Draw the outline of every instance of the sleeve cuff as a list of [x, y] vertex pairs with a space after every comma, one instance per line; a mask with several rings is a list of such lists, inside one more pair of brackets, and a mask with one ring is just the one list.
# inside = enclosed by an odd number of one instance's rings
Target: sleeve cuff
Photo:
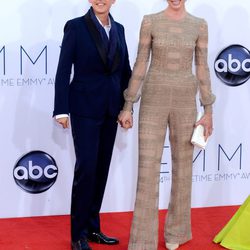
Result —
[[55, 118], [55, 119], [64, 118], [66, 118], [70, 116], [67, 114], [58, 114], [60, 115], [56, 115]]

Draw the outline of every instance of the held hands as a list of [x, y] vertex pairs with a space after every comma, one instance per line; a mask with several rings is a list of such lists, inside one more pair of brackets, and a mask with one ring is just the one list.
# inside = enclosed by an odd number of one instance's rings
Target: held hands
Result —
[[57, 118], [56, 121], [60, 124], [61, 124], [64, 129], [67, 128], [69, 128], [69, 118], [67, 117], [63, 117], [61, 118]]
[[117, 121], [121, 126], [123, 128], [127, 129], [132, 128], [133, 124], [133, 118], [131, 112], [126, 110], [122, 110], [119, 115], [118, 117], [118, 121]]
[[211, 113], [205, 113], [200, 120], [195, 123], [195, 127], [199, 126], [197, 125], [202, 125], [204, 128], [204, 133], [205, 141], [206, 141], [208, 137], [212, 135], [213, 130], [213, 126], [212, 115]]

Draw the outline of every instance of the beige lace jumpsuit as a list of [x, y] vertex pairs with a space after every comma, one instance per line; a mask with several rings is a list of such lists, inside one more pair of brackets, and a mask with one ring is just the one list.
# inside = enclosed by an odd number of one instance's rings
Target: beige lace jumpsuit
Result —
[[[169, 129], [172, 160], [172, 184], [170, 201], [168, 209], [168, 214], [165, 225], [165, 241], [168, 242], [181, 244], [191, 239], [191, 228], [190, 215], [193, 147], [190, 142], [196, 117], [196, 94], [199, 89], [201, 103], [204, 107], [205, 112], [212, 112], [212, 104], [216, 98], [211, 92], [211, 88], [207, 58], [207, 42], [208, 38], [206, 22], [202, 19], [193, 16], [187, 13], [182, 20], [173, 20], [166, 16], [165, 11], [160, 13], [144, 16], [141, 27], [138, 54], [128, 89], [124, 92], [125, 100], [124, 110], [131, 110], [134, 103], [141, 97], [139, 120], [139, 162], [138, 179], [136, 201], [128, 250], [156, 250], [158, 246], [158, 214], [159, 180], [161, 161], [167, 126]], [[196, 77], [192, 72], [193, 55], [195, 59]], [[150, 64], [148, 69], [149, 60]]]

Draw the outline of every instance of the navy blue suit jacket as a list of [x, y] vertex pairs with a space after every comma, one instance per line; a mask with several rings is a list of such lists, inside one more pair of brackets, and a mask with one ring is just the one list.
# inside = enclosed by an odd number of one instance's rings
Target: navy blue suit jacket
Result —
[[[75, 114], [88, 117], [101, 117], [107, 114], [117, 116], [123, 105], [123, 92], [127, 87], [131, 72], [128, 55], [123, 26], [116, 22], [112, 22], [116, 27], [118, 35], [118, 44], [112, 67], [107, 65], [107, 58], [104, 46], [100, 35], [88, 13], [84, 16], [80, 17], [68, 21], [64, 28], [64, 34], [56, 76], [55, 83], [55, 98], [53, 115], [74, 113]], [[74, 75], [70, 84], [70, 78], [72, 65], [74, 65]]]

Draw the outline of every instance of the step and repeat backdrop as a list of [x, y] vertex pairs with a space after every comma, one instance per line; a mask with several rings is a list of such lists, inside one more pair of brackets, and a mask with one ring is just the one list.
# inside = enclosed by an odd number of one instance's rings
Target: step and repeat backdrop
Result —
[[[64, 130], [52, 119], [55, 75], [63, 32], [63, 26], [67, 20], [84, 14], [89, 7], [88, 0], [11, 0], [7, 1], [1, 0], [0, 15], [0, 118], [0, 217], [12, 217], [69, 214], [70, 198], [75, 157], [70, 129]], [[250, 193], [250, 118], [249, 114], [250, 100], [250, 35], [250, 7], [249, 0], [187, 0], [186, 7], [190, 13], [206, 19], [209, 27], [209, 53], [208, 60], [211, 74], [212, 88], [217, 97], [214, 107], [214, 133], [205, 150], [195, 149], [193, 160], [193, 186], [192, 207], [199, 207], [233, 205], [241, 204]], [[111, 167], [102, 208], [103, 212], [133, 210], [137, 178], [138, 142], [137, 117], [140, 103], [135, 105], [135, 127], [129, 131], [119, 128], [114, 149]], [[139, 29], [143, 15], [157, 12], [163, 10], [167, 3], [163, 0], [117, 0], [111, 11], [115, 19], [125, 26], [131, 66], [133, 66], [137, 50]], [[161, 171], [159, 182], [160, 188], [160, 197], [159, 208], [167, 208], [171, 183], [171, 158], [169, 141], [166, 139], [163, 153]]]

